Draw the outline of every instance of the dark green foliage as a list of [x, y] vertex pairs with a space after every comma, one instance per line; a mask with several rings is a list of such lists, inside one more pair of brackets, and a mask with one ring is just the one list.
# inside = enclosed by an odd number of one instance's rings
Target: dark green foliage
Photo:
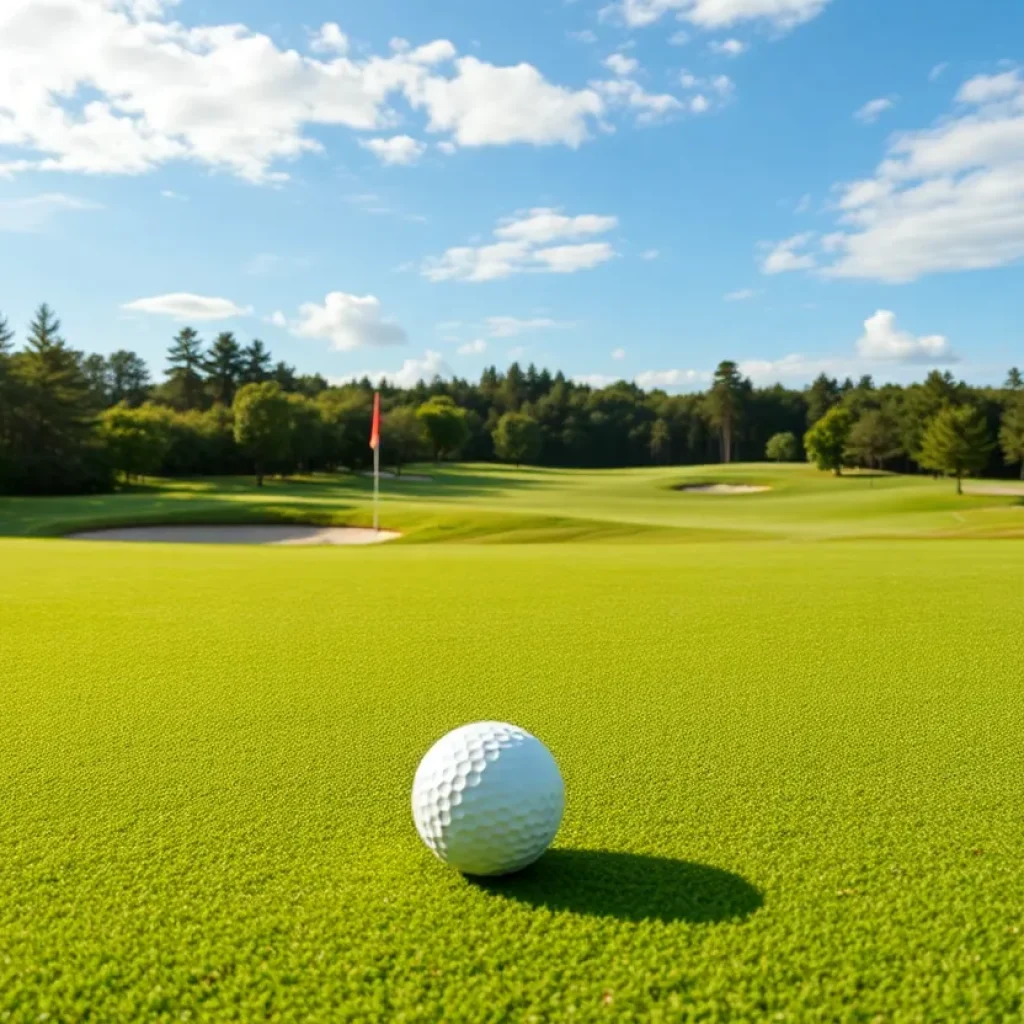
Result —
[[440, 395], [423, 404], [417, 411], [417, 416], [425, 428], [433, 450], [435, 461], [455, 452], [468, 438], [468, 428], [465, 410], [455, 405], [454, 401], [448, 396]]
[[46, 304], [41, 305], [29, 327], [24, 350], [11, 356], [4, 355], [4, 390], [11, 404], [1, 420], [6, 437], [0, 440], [5, 455], [0, 460], [0, 493], [69, 493], [109, 489], [111, 478], [109, 464], [96, 436], [94, 395], [84, 374], [79, 353], [69, 348], [60, 336], [60, 322]]
[[792, 462], [798, 460], [800, 452], [799, 443], [795, 435], [790, 432], [786, 432], [773, 435], [768, 442], [765, 453], [767, 458], [777, 462]]
[[849, 460], [858, 465], [880, 469], [889, 461], [901, 454], [902, 450], [897, 426], [883, 412], [869, 408], [851, 428], [846, 446], [846, 453]]
[[651, 427], [651, 435], [648, 447], [653, 461], [657, 464], [661, 464], [667, 461], [671, 447], [671, 433], [666, 419], [658, 418]]
[[231, 332], [222, 332], [217, 337], [208, 351], [203, 364], [206, 375], [206, 388], [212, 400], [228, 406], [232, 404], [242, 376], [245, 363], [241, 348]]
[[749, 380], [741, 376], [735, 363], [725, 360], [717, 368], [709, 391], [705, 399], [705, 412], [710, 423], [721, 433], [721, 462], [728, 463], [733, 460], [733, 442], [744, 414], [746, 402], [752, 390], [752, 386]]
[[385, 413], [382, 418], [381, 450], [384, 461], [394, 467], [396, 474], [400, 475], [403, 465], [420, 460], [428, 453], [428, 440], [422, 421], [417, 417], [415, 408], [408, 406], [398, 406]]
[[241, 363], [239, 379], [242, 384], [249, 383], [261, 383], [271, 378], [273, 358], [260, 339], [254, 339], [250, 344], [241, 350]]
[[124, 350], [117, 350], [107, 360], [109, 399], [110, 404], [125, 404], [131, 407], [137, 407], [147, 400], [151, 387], [151, 380], [147, 365], [136, 353]]
[[540, 455], [543, 445], [543, 436], [539, 425], [533, 417], [525, 413], [508, 412], [504, 414], [498, 422], [493, 435], [495, 450], [498, 457], [505, 461], [514, 463], [517, 467], [521, 464], [535, 462]]
[[1024, 389], [1014, 389], [1014, 395], [1006, 406], [999, 434], [1000, 445], [1007, 465], [1019, 463], [1021, 477], [1024, 481]]
[[836, 475], [840, 475], [846, 458], [846, 449], [853, 422], [851, 413], [845, 408], [834, 406], [806, 433], [804, 440], [804, 446], [808, 454], [809, 459], [815, 463], [819, 469], [833, 471]]
[[136, 409], [123, 404], [105, 410], [100, 419], [99, 432], [110, 456], [111, 464], [129, 480], [135, 477], [156, 474], [162, 467], [172, 443], [172, 424], [175, 416], [168, 408], [148, 405]]
[[825, 416], [828, 411], [840, 402], [842, 395], [838, 382], [822, 373], [814, 381], [807, 392], [807, 426], [812, 427]]
[[984, 418], [979, 411], [969, 405], [957, 406], [947, 405], [929, 422], [922, 438], [921, 451], [915, 456], [922, 467], [946, 474], [955, 476], [958, 494], [962, 493], [962, 479], [964, 475], [978, 472], [986, 465], [990, 453], [994, 447]]
[[174, 407], [184, 411], [201, 408], [204, 402], [203, 372], [205, 363], [202, 343], [195, 329], [185, 327], [176, 336], [168, 353], [167, 361], [168, 365], [166, 391], [167, 401]]
[[265, 473], [286, 462], [294, 449], [293, 428], [293, 410], [289, 398], [273, 380], [259, 384], [246, 384], [239, 390], [233, 407], [235, 440], [253, 462], [258, 486], [262, 486]]

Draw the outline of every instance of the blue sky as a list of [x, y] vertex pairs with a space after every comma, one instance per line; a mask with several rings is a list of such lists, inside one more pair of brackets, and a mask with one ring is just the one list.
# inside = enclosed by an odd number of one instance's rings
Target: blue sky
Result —
[[436, 372], [474, 377], [489, 363], [536, 362], [597, 383], [621, 377], [674, 390], [700, 387], [719, 359], [734, 358], [759, 382], [806, 383], [820, 371], [909, 381], [940, 365], [974, 381], [999, 382], [1024, 351], [1024, 4], [930, 0], [532, 0], [484, 4], [476, 0], [270, 3], [235, 0], [6, 0], [0, 12], [0, 309], [20, 328], [44, 298], [61, 314], [69, 343], [91, 351], [138, 350], [159, 373], [169, 338], [187, 321], [209, 338], [222, 329], [265, 340], [279, 359], [335, 379], [382, 371], [404, 382]]

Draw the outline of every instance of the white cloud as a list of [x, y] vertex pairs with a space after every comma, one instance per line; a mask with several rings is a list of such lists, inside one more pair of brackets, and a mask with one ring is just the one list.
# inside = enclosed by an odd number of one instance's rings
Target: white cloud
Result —
[[275, 311], [268, 319], [270, 323], [277, 327], [282, 328], [287, 327], [287, 319], [282, 311]]
[[674, 12], [678, 18], [704, 29], [724, 29], [747, 21], [761, 21], [779, 31], [789, 30], [818, 16], [828, 6], [829, 0], [622, 0], [617, 9], [627, 24], [632, 27], [643, 27], [654, 23], [667, 13]]
[[1012, 98], [1019, 95], [1024, 89], [1024, 82], [1020, 70], [1015, 69], [998, 75], [989, 76], [981, 75], [964, 82], [957, 95], [957, 100], [961, 103], [979, 105]]
[[456, 153], [458, 147], [453, 143], [447, 140], [438, 143], [437, 146], [438, 150], [447, 155], [452, 155]]
[[963, 84], [958, 94], [959, 107], [932, 128], [898, 134], [889, 141], [886, 153], [873, 177], [842, 185], [837, 206], [838, 230], [825, 235], [832, 260], [822, 271], [825, 276], [859, 278], [899, 282], [915, 280], [925, 274], [1006, 266], [1024, 258], [1024, 81], [1019, 70], [991, 76], [978, 76]]
[[571, 31], [567, 33], [569, 38], [582, 43], [589, 44], [593, 44], [597, 42], [597, 37], [595, 33], [588, 29], [577, 31]]
[[949, 67], [949, 62], [942, 62], [932, 67], [929, 73], [928, 78], [930, 82], [937, 81]]
[[650, 248], [640, 252], [640, 259], [646, 261], [653, 261], [658, 259], [661, 254], [659, 249], [655, 248]]
[[882, 114], [892, 108], [894, 104], [892, 98], [877, 98], [866, 103], [854, 113], [854, 118], [866, 124], [874, 124]]
[[315, 52], [338, 54], [344, 56], [349, 52], [349, 39], [336, 23], [325, 23], [313, 36], [311, 42], [311, 49]]
[[[433, 281], [456, 280], [478, 282], [498, 279], [529, 272], [569, 273], [592, 268], [613, 258], [616, 253], [609, 242], [579, 242], [575, 240], [607, 233], [618, 225], [617, 217], [582, 214], [573, 218], [551, 208], [537, 208], [515, 218], [500, 222], [494, 233], [496, 241], [482, 246], [452, 247], [439, 257], [428, 259], [422, 267], [422, 275]], [[549, 245], [557, 241], [571, 241], [576, 244]]]
[[640, 66], [638, 60], [627, 56], [621, 53], [613, 53], [603, 61], [604, 66], [620, 77], [626, 77], [632, 75]]
[[0, 200], [0, 232], [28, 233], [43, 230], [48, 226], [54, 217], [63, 212], [93, 210], [100, 209], [99, 205], [64, 193], [48, 193], [39, 195]]
[[138, 299], [122, 305], [121, 309], [171, 317], [180, 321], [218, 321], [247, 315], [252, 312], [251, 307], [243, 308], [228, 299], [202, 296], [189, 293], [172, 293], [159, 296]]
[[612, 351], [611, 356], [612, 360], [620, 361], [625, 359], [627, 354], [625, 349], [620, 347]]
[[688, 369], [672, 369], [657, 371], [645, 371], [636, 375], [635, 383], [644, 390], [657, 389], [681, 388], [703, 384], [710, 380], [711, 375], [707, 372]]
[[692, 98], [689, 105], [691, 111], [695, 114], [702, 114], [707, 112], [710, 108], [710, 103], [703, 94], [699, 94]]
[[428, 131], [450, 133], [459, 145], [466, 147], [528, 143], [539, 146], [561, 144], [576, 148], [590, 137], [590, 121], [604, 114], [604, 102], [593, 89], [574, 90], [551, 84], [533, 65], [521, 64], [510, 67], [496, 67], [471, 56], [456, 60], [456, 76], [451, 78], [429, 75], [405, 91], [413, 108], [424, 108], [428, 115]]
[[810, 211], [812, 204], [812, 196], [809, 194], [804, 194], [798, 201], [794, 208], [794, 212], [798, 214], [803, 214]]
[[743, 54], [748, 48], [748, 45], [737, 39], [729, 39], [722, 41], [714, 41], [710, 43], [711, 52], [721, 55], [731, 57], [737, 57]]
[[360, 380], [365, 377], [375, 383], [379, 383], [385, 380], [395, 386], [402, 388], [412, 388], [421, 380], [429, 381], [438, 376], [443, 377], [453, 377], [452, 371], [440, 353], [427, 349], [422, 359], [409, 358], [405, 360], [398, 371], [380, 370], [365, 370], [354, 373], [347, 377], [334, 379], [333, 383], [342, 383], [352, 380]]
[[301, 337], [328, 340], [335, 350], [349, 351], [364, 347], [374, 347], [405, 344], [408, 340], [405, 330], [392, 319], [383, 316], [380, 302], [374, 295], [358, 296], [341, 292], [331, 292], [326, 297], [323, 304], [307, 303], [300, 307], [298, 320], [290, 325], [292, 333]]
[[597, 390], [601, 390], [617, 382], [619, 378], [601, 374], [590, 374], [586, 375], [574, 375], [572, 379], [577, 383], [591, 388]]
[[742, 361], [738, 364], [738, 370], [744, 376], [750, 377], [755, 383], [768, 384], [784, 380], [810, 380], [823, 373], [835, 376], [852, 376], [865, 370], [864, 365], [850, 359], [838, 359], [826, 357], [808, 357], [801, 354], [791, 354], [777, 360], [750, 359]]
[[881, 309], [864, 322], [864, 333], [856, 344], [857, 354], [866, 359], [904, 363], [949, 363], [957, 361], [957, 357], [953, 352], [946, 337], [938, 335], [916, 337], [908, 332], [897, 329], [895, 313]]
[[723, 297], [726, 302], [735, 302], [748, 301], [756, 297], [760, 294], [758, 290], [748, 288], [737, 290], [727, 293]]
[[485, 323], [488, 336], [495, 338], [505, 338], [518, 336], [522, 334], [539, 330], [572, 327], [571, 323], [561, 322], [548, 317], [520, 318], [509, 316], [492, 316], [486, 318]]
[[592, 86], [607, 102], [610, 107], [617, 107], [632, 110], [639, 124], [653, 123], [672, 113], [683, 109], [683, 105], [678, 98], [670, 94], [650, 94], [635, 80], [627, 78], [619, 78], [614, 80], [593, 82]]
[[482, 339], [477, 339], [461, 346], [457, 349], [457, 353], [461, 355], [474, 355], [484, 353], [487, 349], [487, 342]]
[[699, 77], [684, 69], [679, 76], [679, 83], [685, 90], [699, 90], [686, 101], [686, 107], [693, 114], [700, 115], [708, 113], [715, 104], [720, 108], [726, 105], [732, 97], [735, 89], [734, 81], [725, 74], [706, 78]]
[[0, 163], [0, 177], [32, 170], [103, 174], [143, 174], [171, 161], [191, 161], [262, 184], [286, 180], [282, 165], [324, 148], [310, 129], [334, 125], [361, 132], [388, 130], [402, 119], [393, 101], [402, 100], [424, 114], [427, 128], [463, 146], [520, 144], [580, 146], [605, 111], [603, 99], [592, 89], [576, 90], [551, 83], [529, 63], [502, 68], [471, 57], [456, 59], [455, 47], [443, 38], [412, 49], [403, 41], [384, 56], [350, 54], [345, 33], [334, 22], [322, 26], [310, 41], [311, 55], [279, 48], [269, 36], [238, 24], [187, 26], [166, 16], [165, 4], [102, 0], [3, 0], [0, 11], [0, 144], [12, 157]]
[[370, 151], [386, 166], [410, 165], [416, 163], [426, 150], [426, 145], [407, 135], [399, 135], [389, 138], [377, 138], [360, 142], [361, 146]]
[[771, 275], [803, 269], [809, 269], [816, 266], [816, 259], [812, 254], [798, 251], [808, 246], [815, 236], [813, 232], [804, 232], [796, 235], [770, 246], [770, 250], [762, 262], [762, 272]]

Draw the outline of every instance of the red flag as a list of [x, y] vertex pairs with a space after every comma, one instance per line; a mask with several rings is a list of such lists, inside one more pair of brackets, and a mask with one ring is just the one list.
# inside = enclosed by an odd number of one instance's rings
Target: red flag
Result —
[[380, 398], [379, 393], [375, 393], [374, 397], [374, 401], [372, 425], [369, 446], [373, 449], [378, 449], [380, 441]]

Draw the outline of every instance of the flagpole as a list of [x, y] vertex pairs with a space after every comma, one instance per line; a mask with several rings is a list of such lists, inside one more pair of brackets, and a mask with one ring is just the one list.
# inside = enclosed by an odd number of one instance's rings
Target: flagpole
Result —
[[374, 530], [379, 533], [379, 484], [380, 462], [380, 449], [378, 444], [374, 449]]

